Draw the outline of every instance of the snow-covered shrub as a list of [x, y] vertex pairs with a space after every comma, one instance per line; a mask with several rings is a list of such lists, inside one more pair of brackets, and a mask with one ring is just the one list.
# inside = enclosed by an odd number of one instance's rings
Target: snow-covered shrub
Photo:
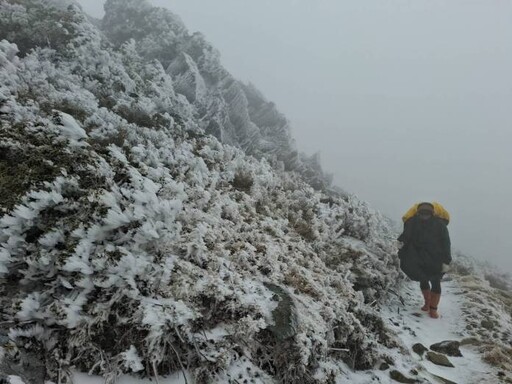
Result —
[[512, 289], [511, 277], [509, 273], [489, 272], [485, 273], [485, 278], [489, 283], [491, 287], [505, 291], [511, 291]]
[[455, 252], [454, 255], [453, 260], [450, 266], [451, 268], [451, 272], [455, 273], [459, 275], [464, 276], [473, 275], [480, 268], [477, 268], [477, 264], [476, 260], [470, 257], [459, 252]]
[[84, 16], [77, 7], [71, 4], [67, 8], [59, 7], [54, 4], [37, 0], [15, 1], [2, 0], [0, 3], [1, 10], [0, 15], [0, 36], [10, 41], [15, 41], [22, 56], [26, 55], [30, 50], [39, 47], [49, 47], [65, 52], [68, 44], [75, 37], [77, 32], [76, 27], [77, 23], [83, 21]]

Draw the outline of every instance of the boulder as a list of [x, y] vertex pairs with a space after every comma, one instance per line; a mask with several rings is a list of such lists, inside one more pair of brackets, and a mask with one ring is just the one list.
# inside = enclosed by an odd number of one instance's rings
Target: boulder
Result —
[[469, 345], [478, 346], [482, 345], [482, 341], [478, 338], [474, 337], [470, 337], [463, 339], [460, 343], [461, 346]]
[[438, 353], [430, 351], [428, 351], [426, 356], [428, 360], [437, 365], [448, 367], [454, 367], [454, 366], [445, 355]]
[[439, 343], [436, 343], [430, 346], [430, 349], [433, 351], [445, 354], [445, 355], [457, 357], [462, 357], [462, 353], [460, 351], [460, 342], [447, 340], [448, 341], [443, 341]]
[[272, 315], [274, 321], [274, 325], [270, 326], [269, 330], [273, 333], [277, 340], [282, 341], [293, 337], [297, 332], [298, 321], [295, 306], [293, 299], [285, 289], [277, 285], [267, 282], [263, 284], [274, 294], [275, 299], [279, 302], [275, 310], [273, 310]]
[[429, 350], [424, 345], [420, 343], [417, 343], [413, 345], [412, 350], [420, 356], [423, 357], [424, 353]]
[[415, 379], [410, 378], [406, 376], [400, 372], [396, 370], [394, 370], [390, 372], [390, 376], [393, 380], [398, 382], [401, 383], [412, 384], [417, 383], [419, 382]]
[[431, 375], [433, 376], [437, 379], [444, 384], [458, 384], [450, 380], [440, 376], [433, 374]]

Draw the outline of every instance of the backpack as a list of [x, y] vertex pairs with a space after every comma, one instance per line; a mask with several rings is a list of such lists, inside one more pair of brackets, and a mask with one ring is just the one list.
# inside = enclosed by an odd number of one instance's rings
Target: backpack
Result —
[[[444, 220], [448, 226], [450, 220], [450, 216], [448, 212], [440, 203], [436, 202], [431, 202], [434, 207], [434, 216]], [[403, 215], [402, 220], [404, 223], [411, 218], [416, 215], [418, 206], [419, 206], [419, 202], [415, 204]]]

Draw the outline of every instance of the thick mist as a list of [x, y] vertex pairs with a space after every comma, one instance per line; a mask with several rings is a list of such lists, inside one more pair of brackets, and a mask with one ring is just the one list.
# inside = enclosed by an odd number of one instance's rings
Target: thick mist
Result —
[[[299, 149], [311, 154], [320, 150], [324, 169], [334, 175], [335, 183], [358, 196], [397, 221], [412, 203], [422, 200], [439, 200], [452, 214], [450, 229], [453, 247], [483, 260], [488, 260], [512, 271], [512, 205], [508, 202], [512, 192], [512, 156], [509, 151], [512, 140], [512, 74], [512, 50], [509, 45], [512, 34], [512, 3], [499, 1], [480, 2], [455, 0], [450, 2], [433, 0], [383, 2], [378, 0], [341, 2], [334, 0], [311, 2], [303, 0], [258, 1], [238, 0], [152, 0], [153, 5], [166, 7], [180, 15], [190, 31], [201, 31], [221, 53], [224, 65], [238, 78], [255, 84], [290, 119]], [[101, 17], [103, 0], [81, 0], [84, 9], [94, 16]]]

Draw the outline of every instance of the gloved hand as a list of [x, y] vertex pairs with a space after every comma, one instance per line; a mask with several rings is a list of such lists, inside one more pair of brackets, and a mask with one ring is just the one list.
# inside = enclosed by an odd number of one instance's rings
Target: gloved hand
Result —
[[450, 269], [450, 268], [449, 264], [444, 264], [443, 262], [442, 267], [442, 268], [441, 272], [444, 273], [448, 272]]

